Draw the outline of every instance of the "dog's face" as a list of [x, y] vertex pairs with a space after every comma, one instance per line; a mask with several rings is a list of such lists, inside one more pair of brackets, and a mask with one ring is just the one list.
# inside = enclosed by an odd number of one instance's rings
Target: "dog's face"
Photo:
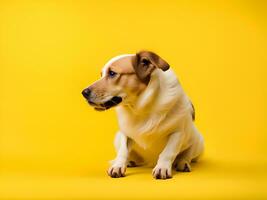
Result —
[[93, 106], [96, 110], [101, 111], [106, 110], [117, 105], [121, 103], [127, 104], [137, 98], [140, 93], [145, 89], [150, 79], [150, 75], [155, 68], [159, 68], [165, 71], [169, 69], [169, 64], [153, 52], [143, 51], [136, 54], [126, 55], [116, 57], [112, 59], [106, 64], [102, 70], [100, 79], [81, 92], [91, 106]]

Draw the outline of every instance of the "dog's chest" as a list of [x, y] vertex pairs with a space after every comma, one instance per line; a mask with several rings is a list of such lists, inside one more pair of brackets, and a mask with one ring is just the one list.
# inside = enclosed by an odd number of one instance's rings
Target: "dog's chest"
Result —
[[157, 116], [149, 116], [145, 117], [137, 116], [130, 116], [124, 115], [124, 117], [123, 118], [119, 118], [119, 122], [120, 130], [127, 136], [133, 140], [140, 146], [146, 149], [152, 146], [153, 144], [158, 143], [159, 139], [163, 137], [164, 135], [164, 131], [159, 131], [158, 127], [160, 126], [161, 122], [160, 123], [160, 118]]

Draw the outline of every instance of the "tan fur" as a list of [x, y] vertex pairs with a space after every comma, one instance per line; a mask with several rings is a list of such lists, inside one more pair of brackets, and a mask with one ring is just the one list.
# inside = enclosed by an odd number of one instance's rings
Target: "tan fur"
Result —
[[[136, 54], [131, 54], [119, 56], [112, 59], [103, 67], [101, 79], [97, 81], [87, 88], [90, 92], [85, 95], [90, 104], [99, 110], [103, 110], [108, 104], [108, 108], [115, 106], [118, 115], [119, 129], [114, 141], [117, 152], [117, 155], [107, 173], [112, 177], [123, 177], [128, 163], [156, 165], [153, 170], [153, 177], [161, 179], [171, 178], [172, 164], [178, 170], [187, 171], [191, 171], [190, 164], [192, 160], [197, 160], [203, 150], [204, 143], [203, 138], [196, 128], [193, 122], [194, 116], [194, 109], [191, 102], [183, 90], [178, 80], [173, 72], [169, 67], [168, 63], [153, 52], [143, 52]], [[113, 77], [110, 74], [110, 70], [116, 73]]]
[[[125, 99], [127, 95], [131, 96], [135, 96], [139, 94], [144, 89], [146, 85], [138, 78], [134, 70], [132, 63], [132, 56], [128, 56], [130, 57], [125, 57], [112, 63], [104, 68], [101, 74], [103, 74], [102, 75], [101, 79], [97, 81], [90, 86], [90, 88], [93, 92], [94, 95], [93, 100], [97, 103], [102, 103], [104, 99], [105, 100], [109, 97], [117, 95], [123, 93], [122, 95]], [[110, 69], [118, 74], [115, 78], [108, 78], [107, 74]]]

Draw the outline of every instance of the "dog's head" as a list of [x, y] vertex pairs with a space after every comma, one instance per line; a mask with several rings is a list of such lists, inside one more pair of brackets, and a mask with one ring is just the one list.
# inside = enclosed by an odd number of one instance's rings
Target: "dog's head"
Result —
[[106, 64], [102, 70], [100, 79], [82, 91], [82, 95], [84, 96], [91, 106], [100, 111], [108, 109], [121, 103], [129, 103], [132, 99], [137, 98], [140, 93], [145, 89], [150, 80], [150, 76], [153, 71], [158, 68], [164, 71], [169, 70], [169, 64], [161, 58], [156, 54], [152, 52], [146, 51], [138, 52], [140, 53], [119, 56], [112, 59]]

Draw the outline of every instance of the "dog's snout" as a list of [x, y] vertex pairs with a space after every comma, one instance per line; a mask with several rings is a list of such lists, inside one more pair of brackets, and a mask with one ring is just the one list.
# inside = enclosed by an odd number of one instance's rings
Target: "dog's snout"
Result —
[[87, 99], [89, 98], [91, 91], [89, 88], [87, 88], [82, 91], [82, 95]]

